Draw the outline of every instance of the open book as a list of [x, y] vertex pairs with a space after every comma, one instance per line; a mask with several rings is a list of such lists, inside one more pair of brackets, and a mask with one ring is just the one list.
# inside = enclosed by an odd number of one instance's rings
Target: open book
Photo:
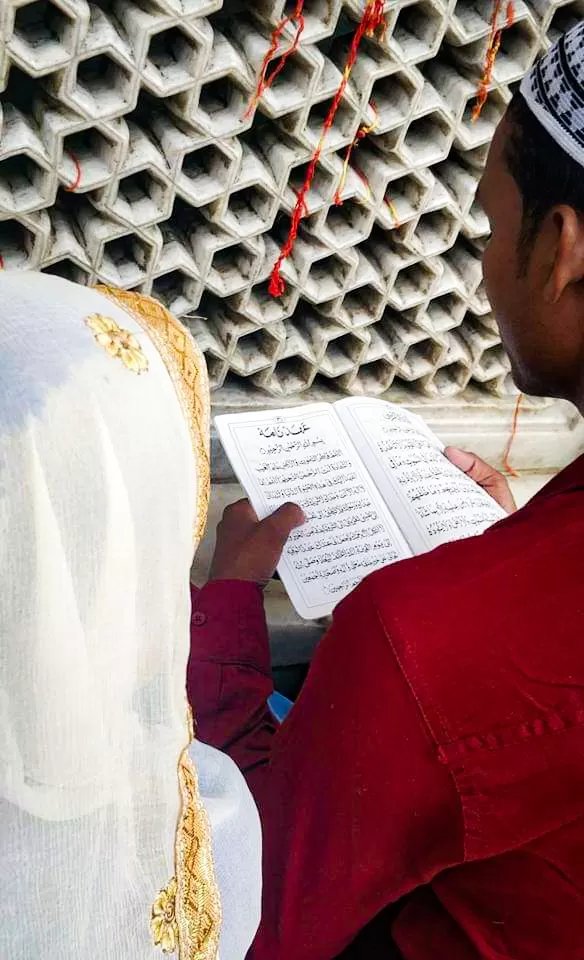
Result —
[[307, 620], [326, 616], [367, 574], [383, 566], [427, 551], [444, 542], [479, 534], [506, 514], [482, 489], [445, 458], [441, 442], [418, 416], [385, 401], [352, 397], [332, 404], [317, 403], [289, 409], [218, 416], [215, 421], [218, 433], [235, 472], [260, 519], [287, 501], [295, 502], [305, 511], [307, 522], [292, 533], [277, 571], [298, 613]]

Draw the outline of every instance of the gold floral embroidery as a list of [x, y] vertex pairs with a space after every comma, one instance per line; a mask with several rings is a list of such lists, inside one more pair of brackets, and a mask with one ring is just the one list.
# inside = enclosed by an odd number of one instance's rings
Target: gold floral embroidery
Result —
[[193, 732], [192, 715], [188, 707], [189, 731], [189, 743], [181, 753], [178, 766], [178, 774], [181, 804], [175, 839], [175, 875], [157, 898], [152, 908], [151, 932], [155, 945], [160, 946], [163, 952], [171, 953], [178, 949], [179, 960], [216, 960], [221, 922], [221, 906], [213, 865], [210, 826], [199, 792], [196, 772], [188, 754]]
[[160, 946], [164, 953], [175, 953], [178, 941], [178, 926], [175, 913], [177, 882], [174, 876], [166, 888], [161, 890], [152, 907], [151, 925], [151, 932], [153, 941], [156, 946]]
[[107, 351], [109, 355], [115, 358], [120, 358], [126, 368], [135, 373], [140, 374], [148, 370], [148, 362], [136, 337], [130, 332], [122, 328], [113, 320], [100, 314], [94, 314], [86, 318], [86, 324], [93, 333], [97, 343]]
[[195, 523], [195, 542], [199, 543], [205, 528], [210, 490], [210, 474], [208, 444], [210, 415], [209, 392], [205, 362], [199, 348], [181, 324], [157, 301], [145, 295], [101, 285], [95, 289], [124, 309], [147, 332], [163, 360], [172, 379], [188, 425], [197, 462], [198, 474], [198, 494], [197, 515]]

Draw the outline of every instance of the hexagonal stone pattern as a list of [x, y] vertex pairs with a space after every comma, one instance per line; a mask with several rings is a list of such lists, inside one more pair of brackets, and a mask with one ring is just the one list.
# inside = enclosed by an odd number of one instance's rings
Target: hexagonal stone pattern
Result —
[[[106, 282], [153, 294], [189, 324], [207, 357], [213, 389], [238, 379], [282, 399], [325, 383], [345, 393], [379, 395], [399, 384], [432, 398], [453, 398], [471, 383], [500, 397], [509, 390], [508, 361], [501, 347], [481, 281], [480, 255], [489, 226], [474, 196], [492, 133], [521, 77], [541, 51], [583, 14], [581, 0], [514, 0], [514, 22], [505, 24], [488, 97], [478, 123], [470, 119], [490, 33], [491, 0], [386, 0], [386, 34], [364, 39], [318, 163], [293, 254], [283, 265], [286, 293], [274, 300], [267, 289], [271, 269], [289, 229], [292, 212], [338, 84], [365, 0], [304, 0], [304, 27], [292, 52], [297, 25], [287, 22], [272, 70], [286, 54], [284, 67], [256, 104], [253, 95], [274, 28], [295, 9], [289, 0], [94, 0], [5, 0], [0, 9], [0, 265], [5, 269], [40, 268], [84, 283]], [[363, 127], [368, 129], [346, 163], [347, 149]]]

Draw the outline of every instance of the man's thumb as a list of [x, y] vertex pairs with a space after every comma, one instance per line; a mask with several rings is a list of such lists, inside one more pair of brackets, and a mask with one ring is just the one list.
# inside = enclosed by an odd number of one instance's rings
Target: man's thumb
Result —
[[471, 472], [476, 463], [477, 459], [473, 453], [450, 446], [445, 449], [445, 454], [448, 459], [452, 463], [465, 473]]
[[469, 477], [485, 489], [490, 495], [506, 512], [511, 513], [516, 509], [515, 502], [505, 477], [486, 462], [474, 454], [454, 447], [449, 447], [445, 449], [445, 454], [449, 460]]
[[279, 545], [283, 546], [288, 538], [293, 529], [303, 524], [306, 518], [300, 507], [292, 503], [286, 503], [281, 506], [273, 513], [262, 521], [262, 525], [267, 532], [277, 541]]

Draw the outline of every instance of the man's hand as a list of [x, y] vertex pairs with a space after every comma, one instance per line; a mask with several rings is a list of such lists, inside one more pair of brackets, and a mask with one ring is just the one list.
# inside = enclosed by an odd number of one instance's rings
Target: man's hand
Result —
[[284, 504], [268, 517], [259, 521], [248, 500], [240, 500], [226, 508], [217, 530], [216, 546], [208, 580], [238, 579], [266, 584], [274, 574], [286, 542], [292, 530], [304, 523], [305, 519], [303, 512], [298, 506], [290, 503]]
[[454, 447], [446, 447], [445, 454], [448, 459], [477, 483], [508, 513], [513, 513], [517, 508], [507, 480], [502, 474], [474, 454]]

